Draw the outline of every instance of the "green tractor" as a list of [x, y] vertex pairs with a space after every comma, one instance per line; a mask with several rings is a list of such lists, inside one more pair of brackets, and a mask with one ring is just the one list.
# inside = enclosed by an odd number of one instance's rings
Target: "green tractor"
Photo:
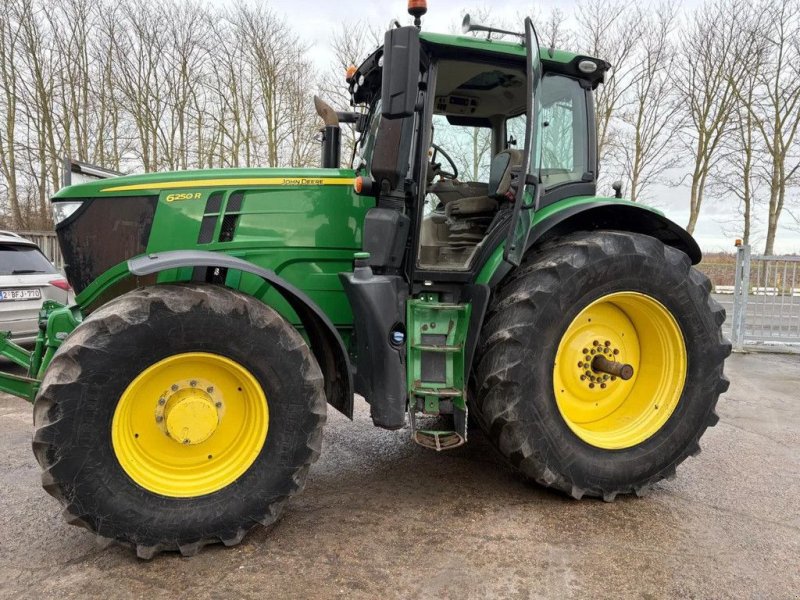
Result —
[[[619, 197], [599, 197], [593, 95], [610, 65], [598, 58], [540, 47], [530, 18], [516, 41], [492, 40], [493, 29], [465, 22], [465, 30], [488, 30], [488, 38], [421, 33], [419, 20], [426, 3], [415, 0], [409, 8], [417, 23], [387, 30], [384, 44], [347, 76], [354, 112], [338, 113], [316, 98], [324, 123], [320, 169], [227, 169], [124, 176], [66, 187], [52, 199], [68, 279], [78, 295], [74, 306], [44, 305], [40, 333], [32, 352], [0, 339], [0, 353], [28, 369], [26, 376], [0, 373], [0, 389], [35, 401], [33, 451], [43, 470], [43, 487], [63, 504], [67, 521], [133, 547], [142, 559], [166, 550], [191, 555], [208, 543], [237, 544], [256, 523], [270, 525], [300, 488], [321, 450], [327, 403], [352, 419], [355, 393], [367, 400], [375, 426], [394, 430], [408, 427], [412, 441], [439, 452], [466, 444], [471, 420], [522, 476], [576, 498], [641, 494], [699, 451], [699, 437], [718, 421], [714, 404], [729, 385], [722, 368], [731, 347], [720, 333], [725, 311], [711, 298], [709, 280], [692, 267], [702, 256], [692, 237], [657, 211]], [[461, 178], [463, 141], [489, 139], [488, 164]], [[359, 132], [352, 168], [340, 168], [340, 124]]]

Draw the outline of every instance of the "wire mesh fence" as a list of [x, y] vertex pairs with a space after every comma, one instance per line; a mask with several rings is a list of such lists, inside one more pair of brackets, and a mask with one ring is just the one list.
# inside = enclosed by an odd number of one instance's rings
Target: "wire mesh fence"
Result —
[[800, 346], [800, 256], [776, 256], [752, 255], [749, 246], [740, 246], [737, 251], [732, 313], [730, 321], [731, 340], [735, 349], [742, 349], [746, 344], [783, 345]]

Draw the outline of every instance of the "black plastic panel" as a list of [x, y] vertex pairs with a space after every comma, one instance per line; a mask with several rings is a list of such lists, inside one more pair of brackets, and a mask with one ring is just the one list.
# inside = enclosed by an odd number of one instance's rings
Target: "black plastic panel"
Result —
[[78, 294], [100, 275], [110, 268], [127, 259], [145, 252], [151, 229], [158, 199], [155, 195], [136, 197], [95, 198], [87, 200], [75, 213], [56, 227], [59, 243], [65, 263], [65, 271], [70, 284]]

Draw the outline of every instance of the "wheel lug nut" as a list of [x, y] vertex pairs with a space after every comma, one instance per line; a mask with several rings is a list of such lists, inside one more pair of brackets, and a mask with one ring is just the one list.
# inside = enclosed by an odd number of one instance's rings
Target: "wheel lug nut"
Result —
[[589, 349], [588, 348], [584, 348], [582, 352], [585, 354], [588, 354], [589, 353]]
[[615, 381], [616, 380], [616, 376], [611, 376], [611, 381]]
[[599, 341], [595, 340], [593, 342], [594, 347], [595, 346], [600, 346]]
[[163, 416], [159, 415], [157, 416], [156, 417], [156, 421], [157, 423], [161, 423], [163, 420]]
[[607, 388], [606, 387], [606, 384], [605, 383], [601, 383], [600, 387], [603, 389]]
[[582, 381], [586, 379], [586, 376], [585, 375], [581, 375], [580, 377], [580, 381], [581, 379]]
[[171, 389], [173, 392], [178, 390], [178, 386], [177, 384], [173, 384], [171, 387]]
[[578, 363], [578, 367], [581, 368], [583, 367], [584, 363], [580, 361]]
[[619, 354], [619, 350], [618, 349], [614, 349], [613, 352], [614, 355], [618, 355]]
[[588, 387], [593, 389], [595, 386], [595, 384], [594, 383], [590, 383], [589, 385], [590, 386]]
[[213, 386], [209, 386], [207, 389], [208, 394], [209, 393], [213, 393], [214, 392], [214, 388]]
[[610, 347], [611, 343], [610, 341], [606, 340], [604, 344], [606, 347]]
[[216, 408], [222, 408], [222, 403], [220, 402], [216, 402], [215, 404]]
[[193, 381], [190, 381], [190, 386], [192, 387], [196, 387], [197, 383], [195, 380], [191, 380]]
[[166, 403], [166, 401], [164, 397], [162, 397], [158, 400], [158, 404], [162, 406]]

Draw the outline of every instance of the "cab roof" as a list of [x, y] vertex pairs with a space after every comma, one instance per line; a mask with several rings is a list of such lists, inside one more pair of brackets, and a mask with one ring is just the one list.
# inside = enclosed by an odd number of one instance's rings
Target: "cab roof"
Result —
[[[420, 41], [438, 56], [464, 60], [469, 56], [479, 56], [482, 60], [524, 61], [527, 55], [525, 45], [520, 41], [511, 41], [470, 36], [445, 34], [422, 31], [420, 35]], [[605, 74], [611, 67], [610, 63], [598, 58], [557, 49], [540, 47], [539, 54], [545, 71], [574, 77], [588, 82], [593, 90], [603, 81]], [[367, 57], [350, 80], [350, 85], [356, 104], [367, 101], [380, 87], [380, 75], [379, 60], [383, 53], [382, 46]], [[577, 65], [586, 60], [596, 63], [597, 69], [591, 73], [582, 72]], [[355, 84], [363, 74], [366, 85]]]
[[[446, 53], [461, 53], [495, 54], [514, 59], [525, 59], [527, 55], [525, 47], [521, 40], [517, 41], [511, 41], [472, 36], [443, 34], [422, 31], [420, 35], [421, 41]], [[589, 81], [594, 89], [602, 82], [605, 72], [611, 68], [610, 63], [598, 58], [559, 49], [539, 47], [540, 58], [546, 71], [560, 73]], [[592, 73], [585, 73], [578, 69], [578, 64], [583, 61], [591, 61], [597, 65], [597, 69]]]

